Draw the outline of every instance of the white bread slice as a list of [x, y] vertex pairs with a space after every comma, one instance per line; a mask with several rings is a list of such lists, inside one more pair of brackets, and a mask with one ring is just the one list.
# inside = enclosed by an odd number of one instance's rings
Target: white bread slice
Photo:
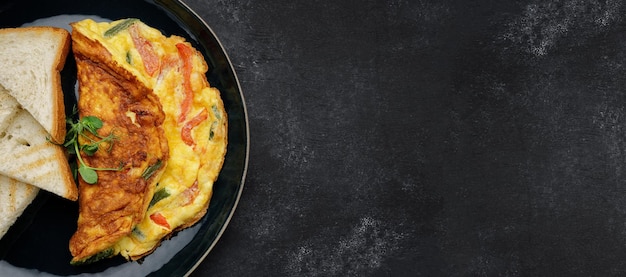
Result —
[[63, 147], [52, 143], [46, 140], [47, 133], [28, 111], [20, 110], [4, 131], [0, 132], [0, 153], [4, 153], [0, 157], [0, 174], [8, 176], [22, 182], [30, 184], [71, 200], [77, 200], [78, 192]]
[[70, 35], [65, 29], [54, 27], [22, 27], [20, 28], [8, 28], [0, 29], [0, 79], [0, 84], [42, 125], [49, 134], [51, 139], [58, 143], [62, 143], [66, 134], [65, 110], [60, 78], [60, 72], [64, 66], [70, 45]]
[[12, 120], [21, 108], [18, 102], [4, 90], [4, 89], [0, 84], [0, 132], [4, 131], [8, 125]]
[[18, 218], [35, 198], [39, 192], [39, 188], [15, 180], [3, 175], [0, 175], [0, 237], [1, 239], [8, 230], [15, 222]]

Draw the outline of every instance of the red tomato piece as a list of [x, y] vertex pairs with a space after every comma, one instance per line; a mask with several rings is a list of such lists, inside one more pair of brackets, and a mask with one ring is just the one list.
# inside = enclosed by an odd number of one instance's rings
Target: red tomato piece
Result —
[[194, 54], [193, 49], [185, 43], [178, 43], [176, 45], [179, 55], [183, 62], [182, 72], [183, 74], [183, 90], [184, 96], [183, 100], [181, 104], [181, 112], [178, 119], [178, 123], [185, 121], [187, 115], [191, 109], [191, 107], [193, 100], [193, 91], [191, 85], [192, 59]]
[[160, 58], [154, 50], [150, 41], [146, 39], [140, 35], [136, 25], [134, 25], [129, 28], [129, 32], [132, 38], [133, 42], [139, 53], [143, 61], [145, 70], [150, 76], [154, 76], [155, 73], [159, 70], [160, 66]]
[[152, 214], [150, 215], [150, 219], [157, 224], [164, 227], [168, 229], [170, 229], [170, 226], [165, 217], [161, 214], [157, 212], [157, 213]]
[[191, 134], [192, 129], [199, 125], [200, 124], [208, 118], [208, 113], [205, 107], [203, 110], [197, 115], [186, 123], [183, 127], [181, 131], [181, 137], [183, 141], [184, 142], [189, 146], [194, 146], [195, 142]]
[[187, 200], [186, 201], [183, 205], [186, 206], [192, 203], [198, 195], [199, 193], [198, 181], [196, 180], [191, 187], [187, 188], [186, 190], [182, 192], [183, 197]]

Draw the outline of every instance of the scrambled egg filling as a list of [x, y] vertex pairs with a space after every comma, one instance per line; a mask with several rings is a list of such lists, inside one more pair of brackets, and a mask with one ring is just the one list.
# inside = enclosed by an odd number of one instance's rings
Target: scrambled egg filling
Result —
[[[129, 259], [137, 259], [153, 251], [159, 245], [160, 241], [176, 230], [188, 227], [196, 222], [205, 214], [212, 194], [213, 184], [217, 177], [222, 166], [227, 144], [227, 120], [220, 94], [216, 88], [211, 87], [206, 78], [208, 67], [202, 55], [181, 37], [175, 36], [166, 37], [159, 31], [135, 19], [125, 19], [112, 22], [97, 22], [87, 19], [73, 25], [88, 37], [101, 43], [111, 54], [114, 61], [132, 73], [158, 96], [165, 115], [163, 126], [169, 147], [169, 160], [155, 191], [154, 196], [143, 220], [135, 226], [132, 233], [118, 241], [113, 250]], [[126, 114], [132, 119], [135, 114]]]

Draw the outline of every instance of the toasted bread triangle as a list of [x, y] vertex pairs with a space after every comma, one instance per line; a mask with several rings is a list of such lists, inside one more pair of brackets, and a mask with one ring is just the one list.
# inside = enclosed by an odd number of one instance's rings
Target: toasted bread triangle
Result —
[[27, 207], [32, 202], [39, 192], [39, 188], [18, 181], [3, 175], [0, 175], [0, 214], [2, 215], [0, 218], [0, 239], [22, 214]]
[[0, 174], [7, 176], [22, 182], [30, 184], [71, 200], [76, 200], [78, 195], [77, 190], [63, 147], [52, 143], [46, 140], [47, 133], [26, 110], [20, 109], [4, 131], [0, 132], [0, 150], [3, 154], [0, 158]]
[[4, 88], [0, 84], [0, 132], [3, 132], [7, 128], [9, 124], [17, 114], [17, 112], [21, 109], [19, 104], [13, 97], [8, 94]]
[[48, 133], [51, 140], [62, 144], [66, 133], [65, 124], [65, 111], [61, 81], [60, 72], [64, 66], [70, 45], [70, 35], [65, 29], [53, 27], [23, 27], [21, 28], [10, 28], [0, 29], [0, 65], [0, 84], [41, 124]]

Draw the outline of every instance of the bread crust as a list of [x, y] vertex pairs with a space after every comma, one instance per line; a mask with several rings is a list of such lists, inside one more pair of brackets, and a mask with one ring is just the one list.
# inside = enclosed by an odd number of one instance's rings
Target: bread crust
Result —
[[64, 68], [67, 57], [70, 50], [71, 40], [70, 34], [65, 29], [53, 28], [55, 32], [59, 32], [59, 35], [63, 37], [61, 50], [57, 52], [56, 63], [56, 67], [54, 70], [59, 73], [54, 75], [53, 83], [55, 88], [53, 96], [53, 100], [55, 103], [53, 111], [54, 121], [56, 124], [53, 125], [51, 131], [51, 137], [54, 142], [61, 143], [64, 141], [66, 133], [66, 128], [64, 96], [61, 80], [61, 72]]

